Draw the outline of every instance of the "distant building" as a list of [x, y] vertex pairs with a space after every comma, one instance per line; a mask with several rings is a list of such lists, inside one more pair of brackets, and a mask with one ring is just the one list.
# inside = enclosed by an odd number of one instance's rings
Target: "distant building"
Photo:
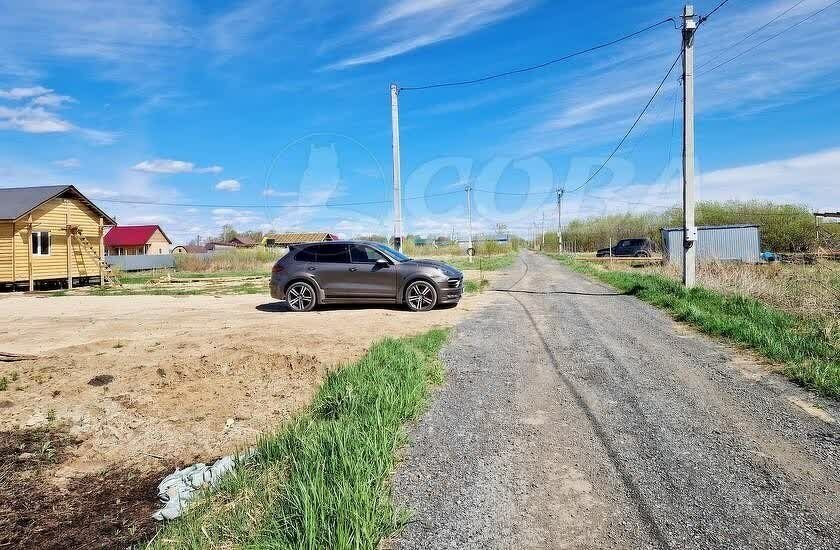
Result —
[[256, 242], [249, 238], [244, 236], [238, 236], [226, 241], [211, 241], [205, 244], [206, 251], [215, 251], [228, 250], [240, 248], [251, 248], [256, 246]]
[[188, 253], [191, 254], [204, 253], [208, 251], [204, 245], [178, 245], [173, 247], [171, 252], [174, 254], [184, 254]]
[[338, 240], [338, 236], [330, 233], [304, 232], [299, 233], [286, 233], [268, 234], [263, 239], [262, 244], [267, 247], [286, 247], [298, 244], [312, 242], [318, 242]]
[[138, 225], [134, 226], [118, 226], [111, 228], [104, 236], [105, 254], [109, 256], [140, 255], [158, 255], [169, 254], [172, 243], [163, 231], [159, 225]]
[[[758, 226], [751, 224], [739, 224], [739, 225], [699, 226], [696, 244], [697, 250], [696, 257], [698, 262], [721, 261], [739, 261], [747, 263], [760, 263], [760, 239]], [[683, 253], [683, 228], [662, 228], [661, 232], [663, 244], [663, 262], [682, 265]]]

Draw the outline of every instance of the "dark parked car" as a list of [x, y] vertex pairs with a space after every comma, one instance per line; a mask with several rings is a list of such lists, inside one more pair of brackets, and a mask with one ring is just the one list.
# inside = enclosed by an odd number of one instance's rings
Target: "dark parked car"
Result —
[[649, 239], [643, 237], [638, 239], [622, 239], [612, 247], [612, 252], [610, 255], [610, 248], [605, 248], [599, 249], [596, 253], [597, 257], [611, 256], [622, 257], [650, 257], [655, 251], [655, 244]]
[[270, 288], [272, 298], [286, 300], [292, 311], [310, 311], [320, 304], [349, 303], [389, 303], [404, 304], [413, 311], [428, 311], [440, 304], [456, 305], [462, 296], [463, 275], [459, 270], [442, 262], [432, 260], [412, 259], [383, 244], [364, 241], [332, 241], [291, 246], [289, 252], [275, 263], [272, 269]]

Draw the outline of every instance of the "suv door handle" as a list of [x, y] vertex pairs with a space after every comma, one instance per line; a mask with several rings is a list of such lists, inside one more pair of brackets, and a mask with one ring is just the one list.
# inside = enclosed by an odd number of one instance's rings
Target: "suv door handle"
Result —
[[317, 269], [316, 267], [312, 266], [311, 266], [307, 268], [309, 272], [310, 271], [316, 271]]
[[350, 269], [349, 267], [349, 271], [354, 272], [355, 272], [359, 269], [355, 267], [351, 267]]

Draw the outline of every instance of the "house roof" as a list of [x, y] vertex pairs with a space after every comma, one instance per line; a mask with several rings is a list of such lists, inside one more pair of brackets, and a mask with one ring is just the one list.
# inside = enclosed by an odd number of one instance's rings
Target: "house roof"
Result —
[[246, 236], [238, 236], [229, 240], [228, 242], [233, 243], [237, 243], [244, 246], [252, 246], [256, 244], [254, 240]]
[[72, 185], [59, 185], [57, 186], [44, 186], [26, 187], [4, 188], [0, 189], [0, 219], [9, 221], [16, 220], [28, 214], [47, 201], [59, 197], [71, 197], [81, 201], [98, 215], [103, 218], [105, 225], [116, 225], [116, 221], [99, 208], [82, 194]]
[[265, 236], [265, 240], [273, 240], [275, 244], [295, 244], [313, 242], [329, 241], [338, 240], [336, 235], [323, 232], [303, 232], [301, 233], [289, 233], [269, 234]]
[[159, 225], [138, 225], [136, 226], [118, 226], [114, 227], [105, 235], [104, 240], [105, 246], [113, 247], [118, 246], [138, 246], [146, 244], [155, 232], [159, 230], [166, 240], [171, 244], [171, 241], [162, 230]]

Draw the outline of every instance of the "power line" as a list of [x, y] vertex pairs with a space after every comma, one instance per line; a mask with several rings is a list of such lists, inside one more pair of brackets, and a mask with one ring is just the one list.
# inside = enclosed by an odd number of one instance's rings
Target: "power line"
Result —
[[648, 109], [671, 74], [674, 68], [682, 55], [682, 51], [680, 51], [669, 68], [665, 76], [661, 81], [648, 101], [633, 123], [616, 146], [605, 160], [599, 167], [584, 183], [568, 192], [573, 193], [587, 186], [603, 169], [609, 162], [621, 147], [635, 128]]
[[603, 43], [556, 58], [540, 64], [524, 67], [473, 79], [414, 86], [399, 87], [400, 91], [413, 91], [474, 84], [525, 72], [536, 70], [594, 51], [622, 42], [651, 30], [667, 22], [675, 22], [674, 18], [670, 17], [657, 22], [634, 32], [608, 42]]
[[745, 36], [736, 42], [721, 50], [711, 58], [698, 66], [697, 69], [699, 69], [710, 64], [715, 60], [721, 57], [725, 53], [742, 44], [750, 38], [763, 30], [775, 22], [806, 1], [807, 0], [799, 0], [781, 13], [780, 13], [764, 24], [745, 35]]
[[812, 13], [795, 23], [770, 36], [764, 40], [760, 42], [719, 64], [699, 74], [698, 76], [704, 75], [717, 69], [754, 50], [781, 35], [797, 27], [823, 12], [836, 5], [840, 4], [840, 0], [835, 0], [834, 2]]
[[[273, 205], [267, 203], [259, 204], [208, 204], [186, 203], [172, 203], [149, 201], [112, 199], [97, 199], [97, 201], [120, 204], [145, 205], [151, 205], [169, 207], [210, 208], [303, 208], [341, 207], [369, 205], [392, 204], [391, 200], [381, 201], [372, 201], [337, 203]], [[412, 200], [458, 194], [462, 192], [461, 190], [454, 191], [405, 197], [404, 200]]]
[[726, 4], [727, 4], [729, 0], [722, 0], [718, 5], [705, 15], [700, 17], [698, 21], [698, 27], [704, 23], [721, 8]]

